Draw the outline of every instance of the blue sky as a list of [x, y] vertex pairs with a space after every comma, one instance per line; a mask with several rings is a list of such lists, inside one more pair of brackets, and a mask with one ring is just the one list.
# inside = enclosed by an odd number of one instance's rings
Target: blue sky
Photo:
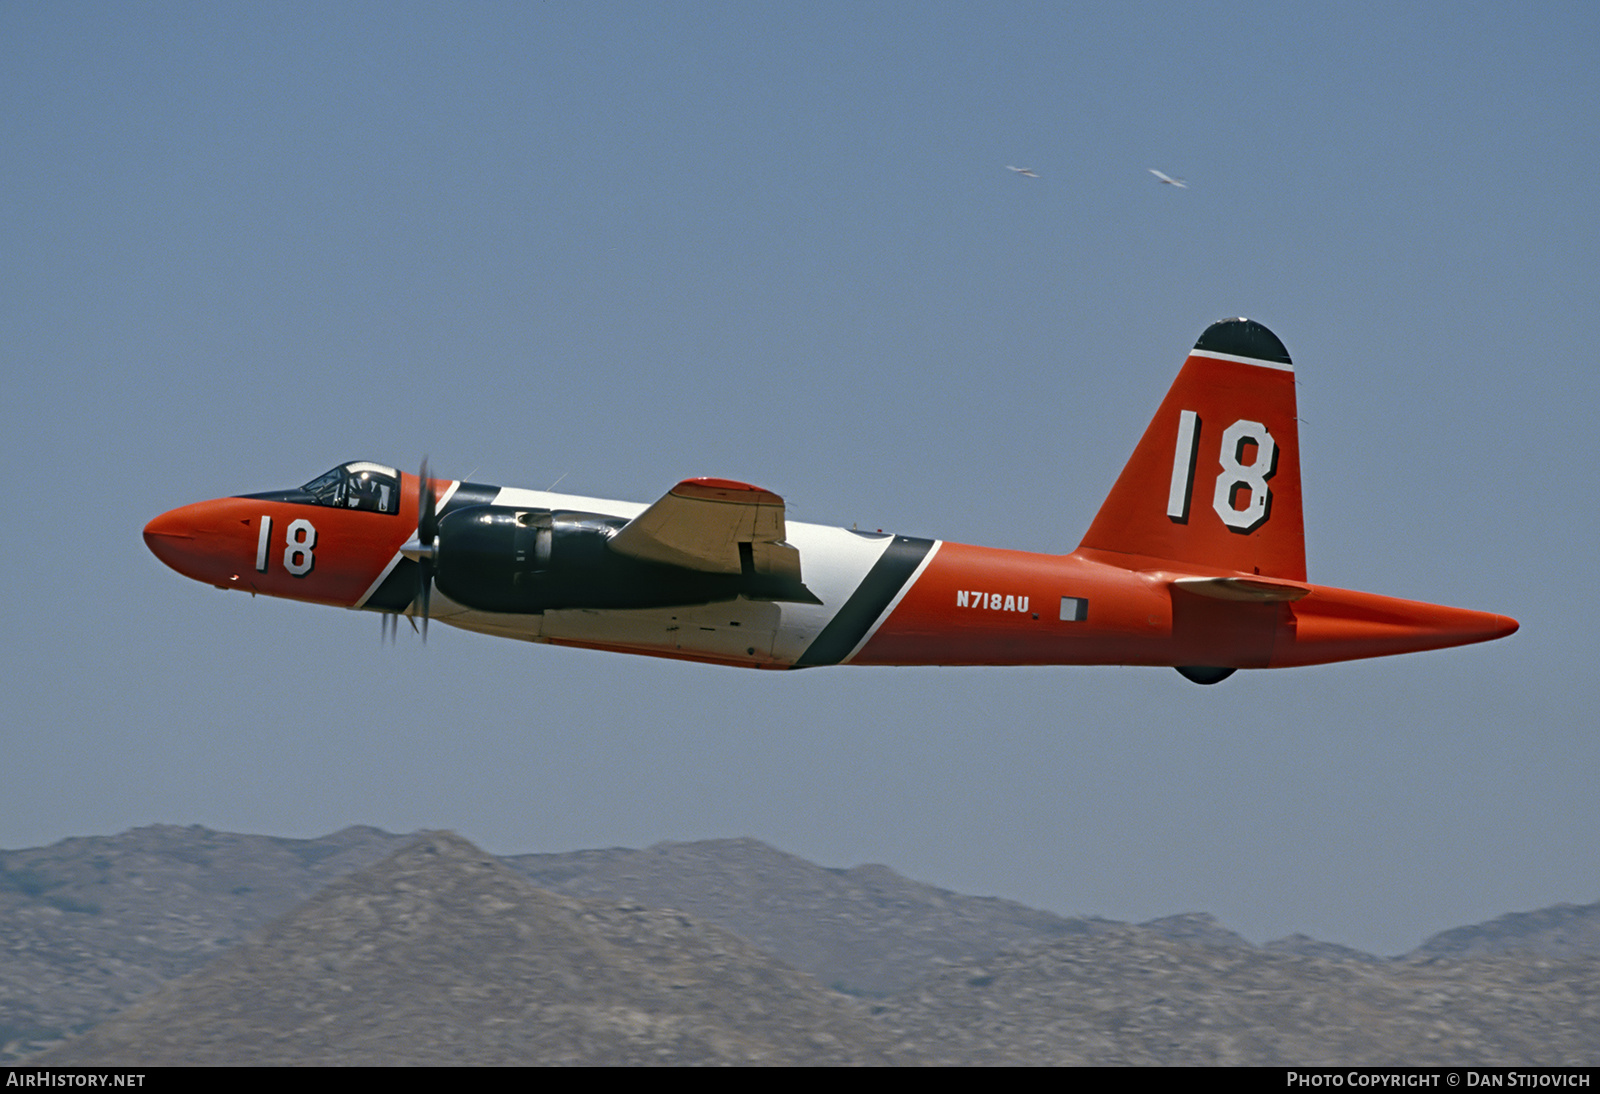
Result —
[[[1600, 898], [1592, 833], [1600, 808], [1593, 563], [1600, 91], [1593, 6], [1151, 5], [1083, 11], [1052, 4], [417, 5], [6, 4], [0, 72], [0, 352], [5, 458], [17, 492], [8, 529], [0, 847], [162, 822], [308, 837], [350, 824], [452, 828], [499, 853], [750, 835], [832, 866], [873, 860], [947, 887], [1122, 920], [1206, 909], [1257, 942], [1297, 931], [1382, 952], [1406, 950], [1432, 931], [1513, 910]], [[1306, 670], [1243, 674], [1209, 690], [1153, 669], [842, 669], [764, 675], [510, 643], [438, 628], [429, 643], [381, 647], [376, 617], [218, 593], [166, 571], [138, 539], [151, 516], [192, 500], [293, 485], [356, 457], [486, 481], [645, 501], [691, 474], [756, 481], [786, 496], [791, 518], [1040, 551], [1074, 547], [1194, 340], [1211, 320], [1241, 313], [1268, 324], [1296, 357], [1312, 580], [1517, 616], [1522, 632], [1486, 647]], [[1159, 185], [1150, 168], [1188, 179], [1187, 191]]]

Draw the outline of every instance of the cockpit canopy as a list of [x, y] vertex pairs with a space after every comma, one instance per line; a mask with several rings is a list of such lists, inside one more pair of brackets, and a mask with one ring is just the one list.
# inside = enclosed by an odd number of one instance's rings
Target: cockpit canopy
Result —
[[312, 503], [329, 507], [353, 509], [382, 513], [398, 513], [400, 504], [400, 475], [396, 469], [371, 462], [356, 461], [334, 468], [305, 484], [300, 490]]

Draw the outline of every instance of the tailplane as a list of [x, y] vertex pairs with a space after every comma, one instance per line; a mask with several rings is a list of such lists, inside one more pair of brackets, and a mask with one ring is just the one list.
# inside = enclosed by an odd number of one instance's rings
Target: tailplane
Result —
[[[1203, 333], [1081, 543], [1079, 550], [1137, 557], [1141, 569], [1152, 561], [1172, 563], [1175, 569], [1234, 572], [1299, 583], [1306, 579], [1295, 389], [1292, 361], [1281, 341], [1266, 327], [1245, 318], [1217, 321]], [[1193, 590], [1228, 599], [1294, 599], [1290, 594], [1274, 595], [1268, 582], [1252, 595], [1228, 595], [1209, 590]]]

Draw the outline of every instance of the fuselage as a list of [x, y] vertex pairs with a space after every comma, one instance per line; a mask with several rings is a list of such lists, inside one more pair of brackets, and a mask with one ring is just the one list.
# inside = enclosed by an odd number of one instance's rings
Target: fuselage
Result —
[[[1296, 599], [1255, 602], [1194, 594], [1173, 582], [1198, 577], [1248, 577], [1232, 571], [1086, 549], [1060, 556], [789, 522], [786, 542], [797, 551], [806, 599], [755, 596], [687, 580], [678, 604], [670, 579], [631, 595], [639, 568], [509, 573], [504, 597], [473, 591], [474, 604], [453, 597], [443, 573], [430, 602], [431, 618], [462, 629], [524, 640], [761, 668], [787, 668], [842, 664], [911, 665], [1152, 665], [1260, 668], [1311, 664], [1464, 644], [1509, 634], [1517, 625], [1504, 617], [1310, 585]], [[224, 498], [183, 507], [151, 521], [144, 538], [159, 558], [187, 576], [219, 587], [368, 611], [410, 614], [417, 604], [418, 566], [401, 551], [416, 535], [421, 479], [380, 467], [394, 478], [391, 498], [317, 498], [304, 489]], [[446, 543], [455, 514], [508, 513], [531, 525], [552, 515], [588, 532], [599, 543], [647, 509], [645, 504], [431, 479]], [[517, 590], [549, 588], [531, 603]]]
[[1509, 635], [1518, 625], [1507, 617], [1312, 585], [1307, 580], [1294, 370], [1286, 348], [1271, 331], [1249, 319], [1225, 319], [1204, 330], [1075, 552], [1047, 555], [787, 522], [783, 498], [756, 485], [720, 478], [685, 479], [650, 505], [412, 476], [372, 462], [344, 464], [293, 490], [220, 499], [178, 509], [150, 522], [144, 539], [161, 559], [190, 577], [221, 587], [384, 613], [422, 615], [460, 628], [519, 639], [763, 668], [833, 665], [1167, 665], [1198, 683], [1214, 683], [1237, 669], [1305, 665], [1455, 646]]

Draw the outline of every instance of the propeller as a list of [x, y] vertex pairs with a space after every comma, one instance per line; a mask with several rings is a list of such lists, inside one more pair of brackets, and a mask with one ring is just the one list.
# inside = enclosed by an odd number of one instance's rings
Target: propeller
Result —
[[439, 523], [435, 493], [425, 457], [422, 462], [419, 474], [419, 516], [416, 536], [401, 547], [401, 554], [419, 564], [418, 592], [410, 618], [414, 630], [418, 628], [414, 617], [420, 615], [422, 621], [420, 633], [425, 643], [427, 634], [431, 593], [436, 567], [436, 541]]
[[438, 529], [438, 521], [435, 493], [429, 475], [427, 457], [423, 458], [419, 474], [420, 482], [420, 500], [417, 536], [421, 549], [418, 554], [420, 569], [418, 604], [422, 621], [421, 628], [422, 640], [426, 643], [429, 615], [429, 606], [435, 570], [435, 541]]

